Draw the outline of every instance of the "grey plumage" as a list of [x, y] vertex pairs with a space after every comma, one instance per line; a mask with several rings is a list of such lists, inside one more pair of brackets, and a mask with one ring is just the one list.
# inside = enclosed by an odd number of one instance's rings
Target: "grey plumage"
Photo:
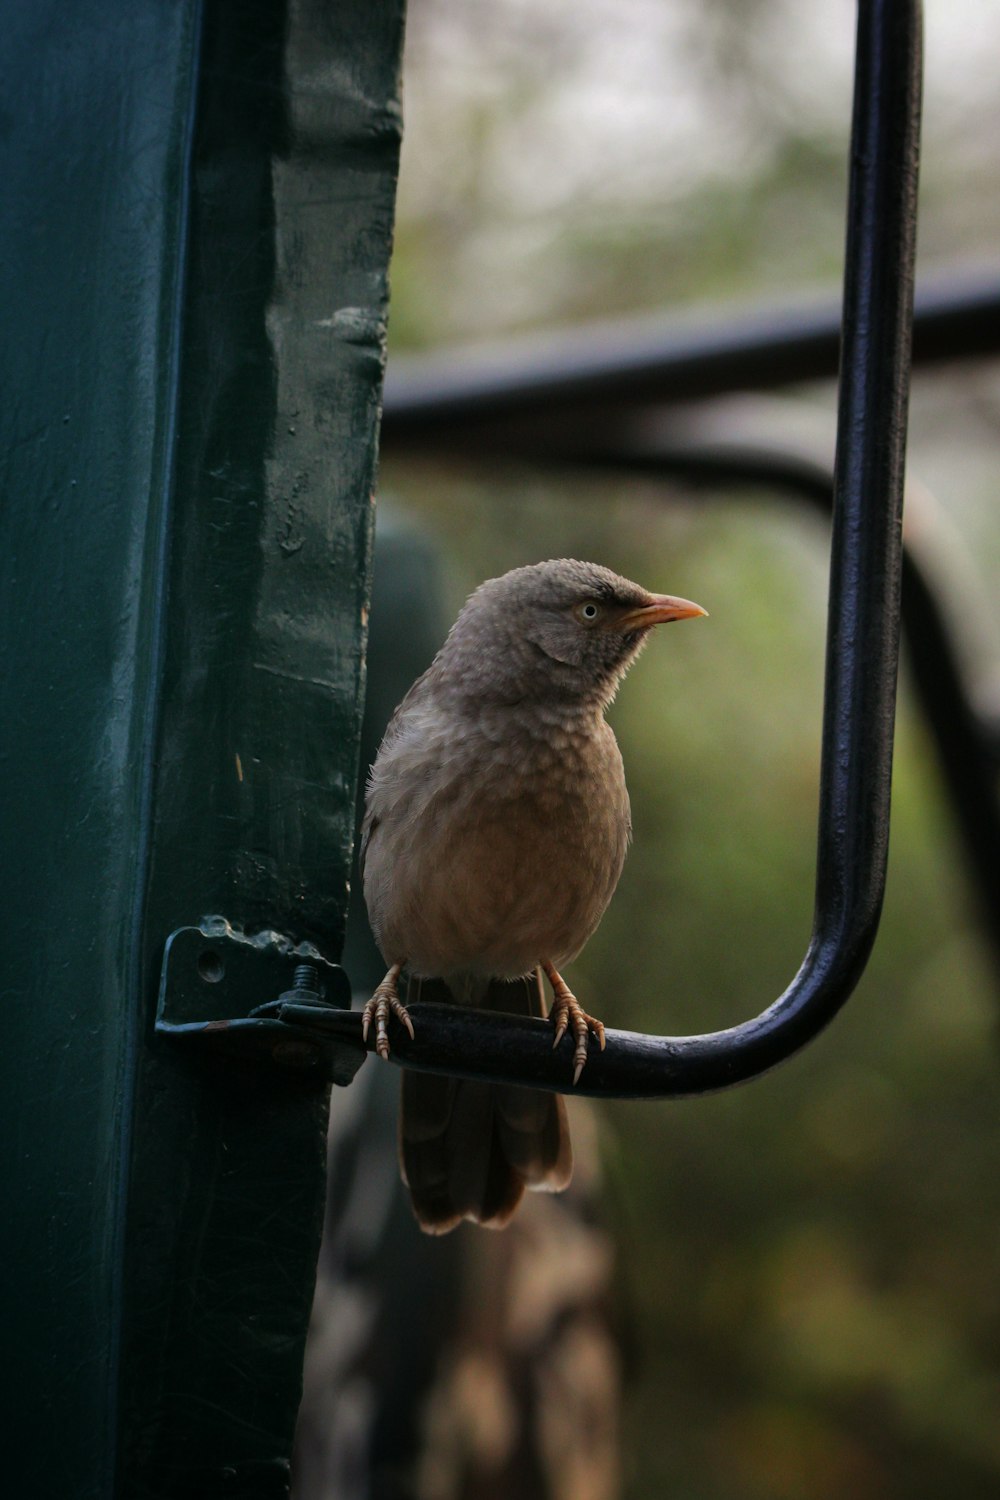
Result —
[[[414, 978], [440, 981], [458, 1002], [542, 1013], [541, 968], [552, 981], [560, 1027], [573, 1027], [577, 1077], [586, 1057], [589, 1027], [603, 1044], [603, 1028], [582, 1012], [557, 971], [578, 953], [599, 923], [620, 875], [630, 834], [630, 810], [620, 753], [604, 712], [654, 624], [705, 612], [684, 600], [655, 595], [595, 564], [558, 560], [520, 568], [480, 586], [468, 600], [434, 662], [405, 697], [390, 723], [369, 777], [361, 852], [365, 896], [373, 931], [391, 971], [366, 1009], [365, 1028], [376, 1022], [378, 1051], [387, 1056], [386, 1016], [391, 1009], [410, 1024], [395, 987], [403, 964]], [[525, 1187], [559, 1190], [570, 1179], [571, 1154], [562, 1099], [552, 1094], [405, 1074], [401, 1123], [402, 1165], [423, 1227], [440, 1233], [465, 1216], [496, 1226], [507, 1221]]]

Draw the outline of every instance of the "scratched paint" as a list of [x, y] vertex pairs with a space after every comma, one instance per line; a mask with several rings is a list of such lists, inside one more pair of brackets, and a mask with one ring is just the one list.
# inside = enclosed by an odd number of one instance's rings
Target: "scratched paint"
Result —
[[[155, 840], [146, 910], [147, 994], [155, 1001], [157, 957], [168, 934], [212, 911], [251, 933], [265, 927], [313, 942], [332, 960], [340, 956], [350, 863], [363, 657], [362, 613], [368, 602], [376, 431], [383, 365], [387, 270], [399, 137], [396, 99], [403, 10], [359, 0], [252, 0], [243, 7], [207, 0], [181, 359], [163, 699], [154, 788]], [[326, 1109], [325, 1088], [288, 1068], [251, 1076], [224, 1067], [208, 1078], [175, 1050], [149, 1048], [141, 1056], [131, 1194], [121, 1493], [173, 1492], [218, 1494], [226, 1466], [253, 1474], [253, 1496], [284, 1495], [322, 1213]]]

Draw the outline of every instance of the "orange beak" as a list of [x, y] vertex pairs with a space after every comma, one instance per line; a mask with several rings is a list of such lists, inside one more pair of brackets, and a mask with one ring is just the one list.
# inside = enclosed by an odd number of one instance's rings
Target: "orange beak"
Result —
[[701, 616], [707, 616], [708, 612], [698, 604], [682, 598], [666, 595], [650, 595], [647, 603], [629, 610], [618, 618], [617, 628], [625, 632], [646, 628], [673, 621]]

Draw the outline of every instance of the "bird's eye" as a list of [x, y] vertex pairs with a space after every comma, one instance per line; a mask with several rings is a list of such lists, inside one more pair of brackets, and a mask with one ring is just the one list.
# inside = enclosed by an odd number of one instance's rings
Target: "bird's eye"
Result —
[[591, 625], [595, 623], [601, 614], [601, 607], [594, 601], [587, 601], [576, 606], [573, 612], [582, 624]]

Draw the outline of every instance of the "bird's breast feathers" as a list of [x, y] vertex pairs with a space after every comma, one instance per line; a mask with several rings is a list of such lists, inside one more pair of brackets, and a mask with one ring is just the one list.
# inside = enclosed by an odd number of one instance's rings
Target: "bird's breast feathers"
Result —
[[367, 805], [368, 842], [364, 870], [366, 900], [382, 953], [391, 962], [405, 958], [414, 972], [433, 976], [463, 971], [505, 977], [527, 972], [544, 959], [563, 963], [579, 951], [598, 923], [620, 876], [630, 829], [628, 800], [620, 755], [613, 733], [602, 718], [550, 733], [525, 733], [518, 720], [450, 723], [425, 705], [413, 705], [383, 746], [370, 775]]

